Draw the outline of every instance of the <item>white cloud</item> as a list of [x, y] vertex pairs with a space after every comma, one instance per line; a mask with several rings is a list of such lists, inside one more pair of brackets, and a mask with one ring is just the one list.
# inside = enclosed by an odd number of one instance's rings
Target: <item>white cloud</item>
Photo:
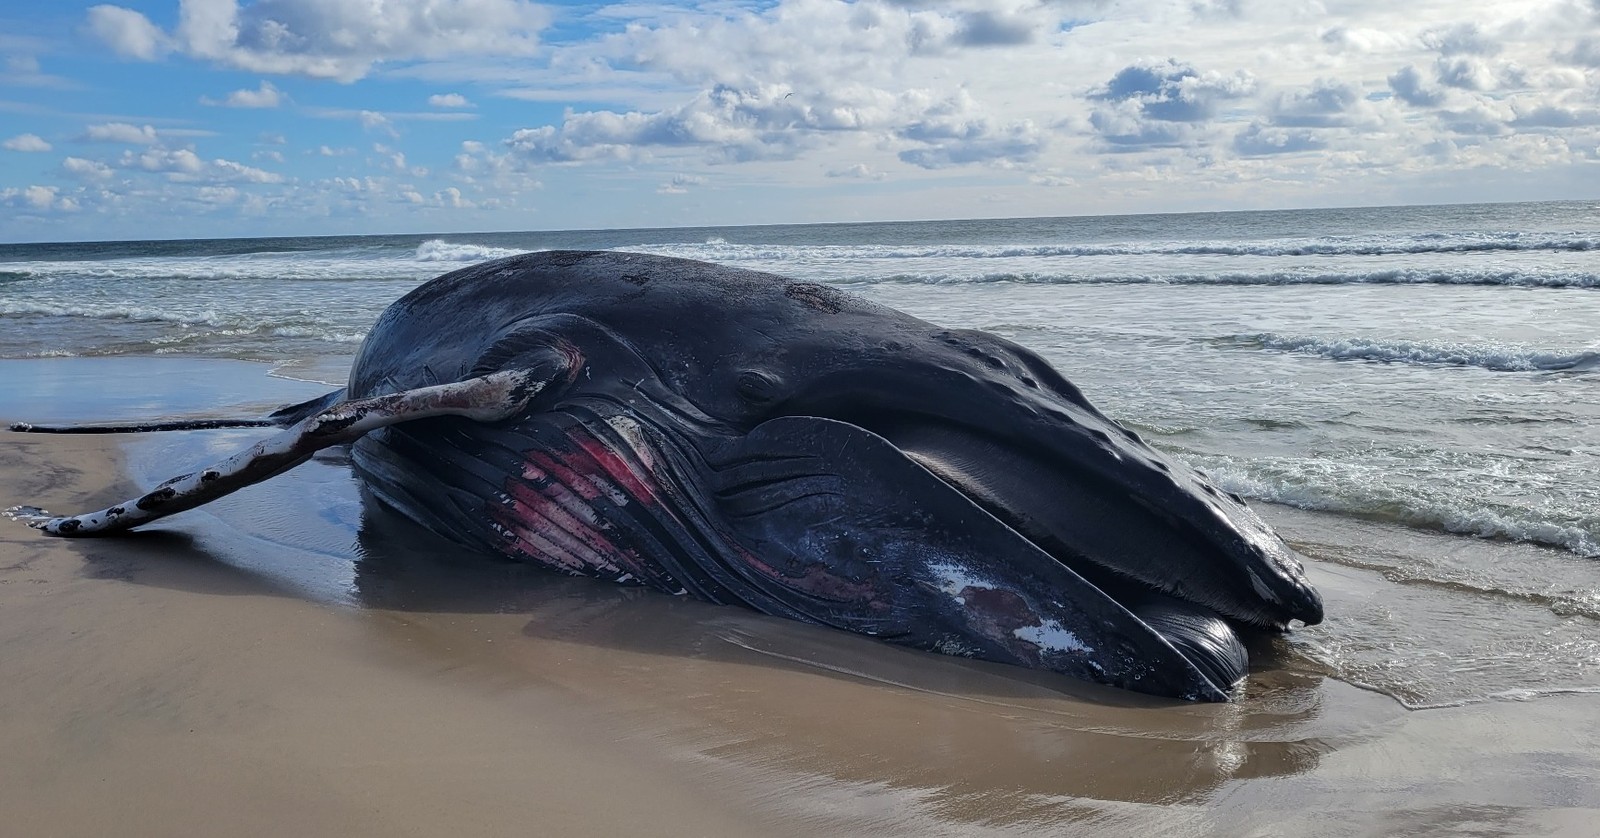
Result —
[[101, 181], [109, 179], [114, 175], [111, 168], [103, 163], [73, 156], [69, 156], [62, 161], [61, 168], [67, 175], [76, 179], [87, 181]]
[[84, 134], [80, 139], [84, 141], [147, 145], [156, 144], [159, 140], [156, 129], [150, 125], [137, 126], [129, 123], [114, 122], [87, 126]]
[[[1028, 214], [1391, 200], [1405, 196], [1399, 183], [1453, 183], [1452, 200], [1515, 183], [1509, 172], [1570, 165], [1570, 176], [1542, 172], [1538, 180], [1574, 194], [1600, 173], [1600, 11], [1593, 0], [1417, 0], [1404, 6], [1367, 0], [1275, 4], [1251, 0], [723, 0], [712, 3], [567, 4], [561, 27], [543, 30], [548, 12], [509, 0], [179, 0], [176, 22], [164, 31], [130, 9], [98, 5], [87, 20], [114, 54], [147, 59], [173, 55], [272, 79], [225, 97], [232, 84], [214, 83], [218, 104], [284, 101], [275, 72], [350, 81], [375, 71], [436, 92], [413, 114], [378, 109], [389, 101], [357, 91], [323, 101], [367, 102], [367, 110], [303, 107], [286, 116], [349, 120], [323, 133], [295, 128], [303, 151], [275, 158], [261, 145], [233, 169], [191, 131], [156, 115], [75, 117], [94, 125], [81, 139], [124, 144], [99, 158], [110, 179], [86, 157], [48, 173], [123, 194], [119, 217], [133, 217], [152, 184], [176, 202], [243, 208], [250, 200], [309, 217], [380, 218], [383, 211], [515, 208], [497, 220], [514, 224], [545, 208], [582, 182], [620, 200], [561, 201], [564, 224], [791, 220], [795, 217], [957, 215], [993, 196]], [[451, 126], [415, 124], [459, 119], [499, 126], [507, 113], [540, 114], [495, 132], [457, 132], [458, 151], [437, 151]], [[44, 41], [9, 51], [0, 33], [0, 67], [38, 77]], [[294, 165], [354, 176], [359, 193], [325, 180], [285, 179]], [[506, 111], [510, 98], [568, 105], [554, 118], [546, 107]], [[407, 151], [357, 152], [337, 144], [401, 146]], [[58, 194], [100, 210], [88, 189]], [[342, 155], [336, 166], [306, 157]]]
[[390, 119], [382, 113], [369, 110], [362, 110], [355, 116], [365, 130], [383, 133], [396, 138], [398, 133]]
[[281, 91], [269, 82], [263, 80], [256, 90], [242, 89], [233, 91], [221, 101], [201, 96], [200, 103], [208, 105], [218, 105], [237, 108], [264, 109], [279, 107], [286, 98]]
[[658, 194], [686, 194], [691, 187], [702, 185], [706, 182], [706, 178], [696, 175], [680, 173], [674, 175], [670, 180], [660, 185], [656, 190]]
[[1388, 84], [1396, 96], [1402, 101], [1408, 104], [1421, 107], [1432, 107], [1444, 103], [1445, 92], [1431, 85], [1423, 79], [1421, 72], [1414, 65], [1407, 65], [1387, 78]]
[[1120, 151], [1179, 146], [1196, 141], [1202, 134], [1196, 128], [1216, 118], [1226, 102], [1245, 98], [1256, 92], [1256, 81], [1250, 73], [1240, 70], [1227, 75], [1213, 71], [1202, 73], [1191, 66], [1170, 59], [1160, 62], [1142, 62], [1124, 67], [1102, 86], [1090, 92], [1087, 98], [1098, 103], [1089, 120], [1102, 142]]
[[115, 162], [116, 168], [163, 174], [170, 180], [176, 182], [201, 182], [220, 183], [233, 182], [263, 184], [283, 183], [283, 176], [257, 168], [220, 158], [207, 161], [190, 149], [169, 149], [153, 148], [141, 152], [125, 151]]
[[211, 161], [209, 165], [211, 175], [214, 179], [227, 181], [251, 183], [279, 183], [283, 181], [283, 176], [274, 173], [225, 159], [218, 158]]
[[1421, 40], [1424, 45], [1446, 56], [1461, 55], [1492, 55], [1500, 51], [1501, 45], [1498, 39], [1493, 34], [1486, 32], [1475, 22], [1459, 22], [1428, 29], [1422, 33]]
[[458, 209], [468, 209], [476, 207], [474, 203], [464, 198], [461, 190], [455, 187], [449, 187], [434, 194], [434, 202], [441, 206]]
[[[66, 90], [79, 88], [78, 84], [64, 77], [43, 72], [41, 65], [33, 50], [42, 49], [41, 45], [26, 41], [14, 44], [27, 51], [13, 53], [6, 56], [4, 62], [4, 69], [0, 71], [0, 83], [12, 86]], [[7, 45], [0, 42], [0, 51]], [[15, 38], [6, 40], [18, 42]]]
[[1328, 79], [1318, 79], [1308, 89], [1280, 91], [1268, 104], [1267, 110], [1274, 125], [1295, 128], [1315, 128], [1349, 127], [1364, 124], [1375, 124], [1361, 91], [1355, 85]]
[[1255, 156], [1317, 151], [1327, 148], [1327, 143], [1312, 130], [1287, 128], [1258, 121], [1253, 123], [1237, 134], [1234, 139], [1233, 148], [1237, 153], [1246, 156]]
[[78, 210], [80, 206], [75, 198], [61, 195], [59, 187], [51, 186], [31, 185], [26, 187], [0, 189], [0, 205], [42, 212], [70, 212]]
[[865, 163], [856, 163], [842, 168], [827, 170], [826, 176], [832, 178], [847, 178], [869, 180], [882, 180], [887, 177], [886, 173], [874, 170]]
[[98, 5], [90, 8], [87, 13], [87, 27], [90, 33], [109, 46], [119, 56], [143, 60], [154, 60], [170, 50], [169, 38], [141, 13], [128, 9], [110, 5]]
[[161, 172], [178, 175], [191, 176], [198, 175], [205, 167], [204, 161], [191, 149], [151, 149], [143, 152], [125, 151], [119, 159], [117, 164], [119, 168], [140, 170], [148, 172]]
[[25, 133], [5, 140], [0, 146], [8, 150], [22, 152], [47, 152], [53, 149], [51, 144], [35, 134]]
[[164, 33], [139, 12], [116, 6], [98, 6], [91, 10], [90, 29], [124, 56], [154, 58], [165, 43], [188, 56], [251, 72], [296, 75], [350, 82], [365, 76], [377, 62], [443, 58], [452, 55], [491, 56], [530, 55], [538, 45], [538, 34], [550, 21], [546, 9], [526, 0], [306, 0], [180, 0], [179, 22], [172, 34]]

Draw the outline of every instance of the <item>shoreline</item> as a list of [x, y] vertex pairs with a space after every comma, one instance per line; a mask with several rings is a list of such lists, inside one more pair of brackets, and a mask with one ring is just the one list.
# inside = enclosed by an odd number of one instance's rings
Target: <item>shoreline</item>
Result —
[[[1473, 543], [1300, 513], [1273, 514], [1274, 522], [1316, 559], [1310, 569], [1335, 608], [1331, 629], [1301, 632], [1271, 651], [1235, 704], [1176, 705], [1029, 671], [916, 652], [778, 619], [514, 566], [477, 562], [364, 505], [341, 462], [317, 460], [223, 502], [128, 537], [61, 541], [0, 520], [0, 750], [0, 806], [22, 834], [321, 834], [810, 835], [1024, 835], [1072, 829], [1212, 835], [1453, 833], [1584, 835], [1599, 814], [1600, 695], [1562, 695], [1419, 710], [1337, 679], [1306, 658], [1307, 644], [1338, 641], [1338, 621], [1418, 603], [1414, 589], [1359, 566], [1362, 550], [1409, 551], [1439, 563]], [[27, 502], [65, 513], [114, 502], [194, 458], [234, 449], [250, 430], [113, 437], [7, 435], [0, 452], [0, 508]], [[208, 405], [293, 401], [309, 386], [276, 379], [242, 380], [226, 362], [161, 357], [143, 363], [172, 368], [127, 382], [69, 381], [76, 400], [48, 402], [63, 422], [160, 404], [200, 412]], [[1435, 602], [1436, 611], [1471, 607], [1471, 598]], [[160, 389], [168, 371], [185, 382], [178, 390]]]

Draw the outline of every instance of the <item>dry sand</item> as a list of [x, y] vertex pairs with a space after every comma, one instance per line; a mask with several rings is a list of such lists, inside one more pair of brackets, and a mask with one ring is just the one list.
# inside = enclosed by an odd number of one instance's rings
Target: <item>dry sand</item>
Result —
[[[5, 521], [0, 528], [0, 803], [5, 835], [1037, 835], [1600, 835], [1600, 696], [1582, 693], [1418, 711], [1267, 653], [1239, 703], [1179, 706], [1027, 671], [896, 649], [862, 638], [633, 590], [474, 561], [362, 502], [337, 460], [310, 464], [213, 510], [186, 513], [155, 532], [118, 539], [59, 541]], [[230, 444], [239, 432], [137, 438], [0, 435], [0, 507], [28, 502], [66, 513], [120, 500], [138, 488], [126, 474]], [[1340, 600], [1360, 596], [1371, 581], [1313, 564], [1314, 580]], [[30, 409], [15, 387], [0, 420]], [[1306, 519], [1287, 515], [1281, 524], [1291, 538]]]

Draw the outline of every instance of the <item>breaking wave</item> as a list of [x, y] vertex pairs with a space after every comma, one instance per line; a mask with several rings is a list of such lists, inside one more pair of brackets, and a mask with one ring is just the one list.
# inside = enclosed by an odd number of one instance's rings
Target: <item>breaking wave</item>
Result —
[[1499, 346], [1359, 338], [1325, 339], [1310, 337], [1260, 333], [1232, 335], [1216, 339], [1213, 344], [1226, 348], [1255, 349], [1296, 353], [1335, 360], [1474, 367], [1501, 372], [1600, 370], [1600, 351], [1565, 353], [1542, 351], [1519, 345]]
[[416, 248], [415, 259], [420, 262], [480, 262], [520, 254], [528, 251], [518, 249], [497, 247], [468, 243], [458, 243], [434, 239], [423, 242]]
[[1353, 273], [1285, 270], [1256, 273], [1230, 272], [1209, 274], [1191, 273], [1108, 274], [1088, 273], [1003, 272], [967, 274], [947, 273], [903, 273], [886, 276], [858, 276], [838, 280], [845, 284], [908, 284], [953, 285], [1004, 283], [1039, 285], [1101, 284], [1150, 285], [1279, 286], [1304, 285], [1435, 285], [1530, 287], [1555, 288], [1600, 288], [1600, 273], [1564, 271], [1445, 270], [1398, 268]]
[[1600, 558], [1600, 518], [1593, 509], [1584, 507], [1585, 498], [1570, 498], [1568, 503], [1549, 508], [1523, 507], [1496, 501], [1472, 489], [1472, 479], [1464, 474], [1447, 481], [1439, 473], [1428, 479], [1434, 486], [1427, 488], [1411, 485], [1376, 467], [1354, 462], [1317, 459], [1264, 458], [1253, 462], [1226, 458], [1200, 458], [1199, 464], [1218, 487], [1251, 498], [1309, 510], [1339, 513], [1464, 535], [1531, 543], [1566, 550], [1584, 557]]
[[721, 237], [710, 237], [700, 244], [653, 244], [624, 248], [677, 255], [675, 251], [699, 251], [700, 258], [763, 259], [784, 254], [799, 258], [894, 259], [974, 259], [1127, 256], [1227, 256], [1289, 257], [1306, 256], [1381, 256], [1431, 254], [1465, 254], [1503, 252], [1586, 252], [1600, 249], [1600, 237], [1590, 233], [1469, 232], [1465, 233], [1421, 233], [1410, 235], [1328, 237], [1242, 241], [1161, 241], [1139, 242], [894, 245], [841, 244], [816, 245], [734, 244]]

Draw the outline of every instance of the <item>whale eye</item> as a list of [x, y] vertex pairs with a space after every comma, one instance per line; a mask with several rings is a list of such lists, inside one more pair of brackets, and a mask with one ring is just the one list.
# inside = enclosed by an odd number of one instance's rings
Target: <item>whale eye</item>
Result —
[[741, 398], [753, 404], [766, 404], [776, 399], [779, 394], [780, 382], [775, 376], [758, 370], [745, 370], [738, 375], [736, 389]]

